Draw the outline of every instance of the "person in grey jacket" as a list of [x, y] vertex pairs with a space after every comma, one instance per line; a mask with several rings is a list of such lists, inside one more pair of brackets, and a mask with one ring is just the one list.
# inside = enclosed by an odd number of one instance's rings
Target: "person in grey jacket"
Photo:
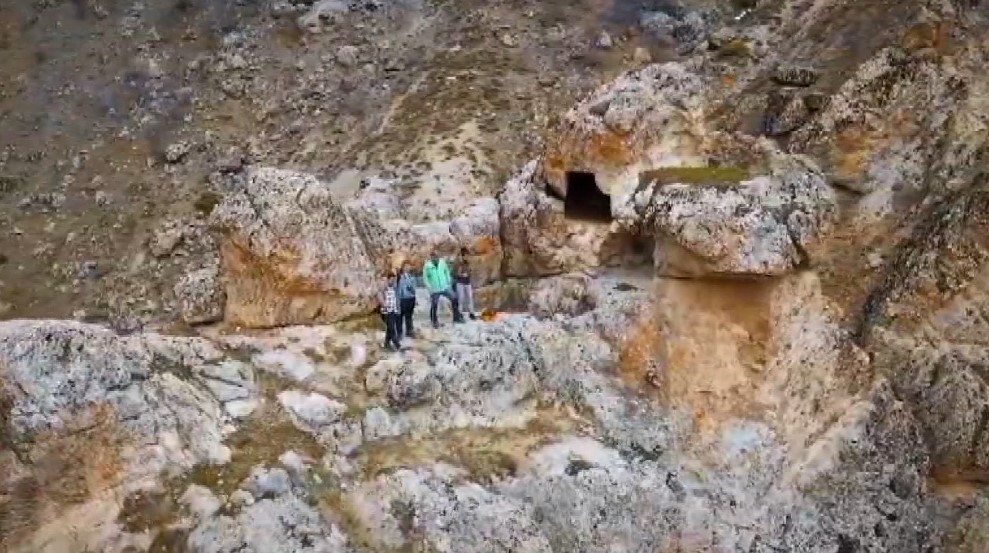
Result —
[[403, 335], [404, 330], [404, 336], [411, 338], [415, 338], [413, 326], [413, 315], [416, 304], [416, 297], [417, 277], [411, 273], [409, 262], [402, 263], [402, 265], [396, 286], [396, 292], [399, 303], [399, 308], [401, 316], [398, 322], [397, 331], [400, 339]]

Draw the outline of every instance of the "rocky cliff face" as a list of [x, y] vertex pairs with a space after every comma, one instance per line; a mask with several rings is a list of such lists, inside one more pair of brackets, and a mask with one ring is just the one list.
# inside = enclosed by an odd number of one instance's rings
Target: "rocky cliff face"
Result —
[[[625, 51], [636, 67], [595, 90], [560, 117], [539, 158], [525, 164], [499, 189], [442, 171], [423, 181], [379, 174], [350, 184], [272, 163], [225, 162], [213, 171], [209, 222], [165, 224], [149, 247], [164, 256], [195, 236], [197, 269], [173, 284], [184, 319], [198, 336], [53, 320], [13, 320], [0, 323], [1, 540], [10, 551], [368, 552], [642, 552], [972, 553], [986, 550], [989, 456], [986, 357], [986, 178], [987, 6], [976, 2], [910, 2], [894, 5], [795, 0], [720, 6], [665, 4], [636, 14], [634, 29], [665, 43], [680, 59], [650, 64], [633, 35], [595, 34], [595, 49]], [[483, 320], [432, 329], [418, 297], [417, 336], [398, 354], [377, 347], [382, 333], [366, 324], [377, 277], [405, 260], [417, 265], [433, 249], [448, 254], [467, 247], [485, 297], [526, 296]], [[316, 38], [368, 13], [418, 13], [409, 4], [323, 2], [269, 6]], [[356, 68], [365, 52], [340, 47], [329, 61]], [[240, 93], [266, 86], [239, 73], [225, 86]], [[170, 164], [203, 153], [176, 145], [163, 153]], [[254, 61], [228, 55], [223, 66], [244, 72]], [[591, 5], [588, 14], [623, 13], [623, 4]], [[497, 32], [502, 47], [518, 48], [518, 31]]]

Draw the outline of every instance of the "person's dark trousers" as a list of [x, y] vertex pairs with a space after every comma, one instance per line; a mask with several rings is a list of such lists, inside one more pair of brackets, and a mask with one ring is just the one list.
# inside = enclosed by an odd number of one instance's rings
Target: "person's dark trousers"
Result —
[[404, 336], [412, 338], [414, 337], [413, 321], [413, 315], [416, 303], [414, 298], [400, 299], [400, 306], [401, 316], [398, 323], [398, 336], [400, 340]]
[[440, 297], [445, 297], [450, 301], [453, 314], [453, 318], [454, 322], [462, 322], [463, 320], [462, 314], [459, 311], [459, 303], [452, 290], [446, 290], [444, 291], [431, 293], [430, 300], [430, 319], [434, 327], [438, 327], [439, 325], [437, 311], [438, 302]]
[[386, 325], [385, 348], [393, 345], [395, 349], [400, 349], [399, 335], [400, 315], [395, 313], [384, 314]]

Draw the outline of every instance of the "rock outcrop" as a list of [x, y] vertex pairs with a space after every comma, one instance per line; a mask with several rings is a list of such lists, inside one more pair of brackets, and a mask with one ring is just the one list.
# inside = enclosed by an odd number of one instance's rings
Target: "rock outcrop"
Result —
[[546, 194], [535, 182], [537, 162], [530, 162], [517, 174], [510, 179], [499, 197], [505, 272], [509, 276], [539, 276], [555, 274], [598, 263], [595, 254], [607, 233], [607, 229], [587, 228], [584, 233], [575, 233], [564, 217], [562, 203]]
[[565, 316], [577, 316], [593, 309], [596, 305], [596, 297], [597, 293], [591, 278], [585, 274], [576, 273], [563, 275], [541, 280], [532, 290], [529, 302], [529, 312], [537, 317], [546, 318], [559, 314]]
[[178, 300], [182, 318], [185, 322], [193, 325], [216, 322], [222, 320], [224, 311], [225, 295], [219, 269], [216, 265], [188, 273], [177, 282], [174, 288], [175, 295]]
[[769, 159], [767, 174], [739, 182], [681, 183], [653, 180], [638, 189], [632, 199], [632, 216], [625, 223], [634, 231], [655, 233], [656, 245], [654, 260], [659, 274], [665, 276], [737, 275], [767, 276], [780, 275], [811, 263], [811, 253], [832, 228], [837, 220], [837, 197], [817, 168], [808, 160], [771, 152], [771, 146], [765, 145]]
[[364, 233], [367, 247], [377, 266], [383, 271], [399, 269], [403, 263], [409, 263], [413, 270], [419, 271], [432, 252], [449, 257], [457, 255], [462, 248], [468, 251], [475, 285], [483, 285], [500, 278], [503, 255], [500, 234], [499, 203], [492, 197], [463, 198], [453, 207], [450, 216], [445, 216], [436, 206], [431, 209], [419, 203], [403, 201], [396, 182], [382, 179], [367, 179], [365, 187], [346, 206], [356, 219], [369, 227]]
[[626, 262], [637, 263], [648, 256], [651, 248], [645, 247], [633, 236], [616, 226], [605, 224], [568, 219], [565, 215], [563, 202], [548, 194], [537, 173], [539, 165], [534, 161], [527, 164], [507, 182], [499, 197], [500, 207], [501, 241], [504, 252], [504, 276], [548, 276]]
[[196, 553], [231, 553], [243, 551], [282, 553], [351, 553], [346, 537], [316, 509], [307, 503], [304, 493], [300, 494], [289, 482], [287, 473], [281, 469], [267, 469], [259, 467], [241, 485], [241, 490], [234, 493], [243, 495], [240, 503], [225, 513], [205, 513], [191, 532], [185, 545]]
[[239, 189], [226, 197], [212, 214], [224, 238], [221, 246], [226, 294], [226, 318], [231, 324], [258, 327], [338, 321], [371, 311], [381, 276], [369, 254], [363, 230], [333, 195], [328, 186], [310, 175], [268, 168], [253, 168], [239, 182]]
[[458, 477], [467, 476], [462, 470], [442, 464], [426, 469], [402, 470], [369, 483], [356, 490], [350, 500], [360, 523], [378, 548], [399, 548], [416, 543], [444, 553], [502, 552], [549, 553], [553, 550], [535, 522], [532, 509], [488, 490], [475, 483], [456, 483]]
[[[5, 491], [3, 540], [17, 551], [19, 546], [34, 551], [118, 550], [127, 544], [126, 536], [112, 529], [120, 504], [106, 503], [110, 492], [123, 494], [153, 486], [161, 476], [180, 474], [195, 465], [226, 464], [232, 453], [224, 443], [225, 426], [252, 410], [258, 398], [251, 368], [226, 357], [208, 341], [143, 334], [121, 337], [109, 330], [80, 323], [41, 320], [0, 322], [0, 418], [4, 449], [0, 457]], [[55, 523], [61, 515], [86, 523], [86, 531], [69, 532], [70, 524]]]
[[565, 115], [558, 131], [548, 146], [539, 169], [540, 176], [561, 198], [567, 195], [567, 172], [594, 173], [598, 188], [615, 199], [631, 193], [642, 171], [669, 166], [706, 166], [707, 131], [703, 122], [705, 81], [694, 68], [676, 62], [650, 65], [643, 69], [622, 76], [614, 82], [602, 86], [587, 99]]
[[[987, 135], [984, 21], [979, 3], [935, 2], [867, 6], [821, 0], [810, 4], [749, 2], [732, 29], [708, 37], [709, 20], [687, 14], [649, 16], [648, 26], [668, 30], [692, 59], [628, 72], [570, 112], [542, 161], [526, 165], [494, 202], [378, 179], [343, 203], [313, 176], [248, 167], [214, 214], [223, 232], [228, 317], [253, 327], [331, 321], [367, 312], [376, 275], [404, 259], [418, 264], [429, 249], [471, 248], [481, 281], [506, 276], [553, 276], [502, 290], [529, 291], [519, 310], [434, 329], [417, 310], [418, 335], [399, 353], [380, 349], [380, 332], [363, 321], [232, 334], [200, 327], [244, 361], [234, 361], [208, 339], [118, 333], [75, 322], [0, 322], [0, 459], [4, 542], [15, 552], [93, 550], [121, 553], [166, 547], [198, 553], [287, 552], [587, 553], [703, 551], [713, 553], [982, 553], [989, 507], [989, 243], [984, 149]], [[570, 172], [590, 173], [611, 203], [598, 222], [574, 220]], [[319, 2], [302, 21], [310, 32], [378, 2]], [[214, 317], [193, 278], [175, 291], [189, 298], [189, 321]], [[327, 61], [355, 68], [367, 57], [364, 47], [336, 51]], [[656, 264], [608, 270], [616, 260], [647, 260]], [[151, 509], [134, 492], [155, 490]], [[505, 46], [520, 46], [511, 33], [499, 33]], [[160, 250], [178, 250], [165, 235]], [[619, 50], [624, 38], [597, 52]]]

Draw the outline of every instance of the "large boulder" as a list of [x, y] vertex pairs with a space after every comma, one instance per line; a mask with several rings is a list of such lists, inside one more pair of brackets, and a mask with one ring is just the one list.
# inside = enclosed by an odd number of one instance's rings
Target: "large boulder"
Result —
[[[24, 547], [30, 551], [116, 551], [127, 544], [126, 533], [114, 524], [120, 502], [106, 503], [108, 490], [125, 494], [154, 485], [160, 476], [175, 476], [197, 464], [227, 464], [232, 451], [224, 444], [225, 427], [251, 410], [258, 396], [252, 373], [247, 366], [227, 358], [206, 340], [143, 334], [119, 336], [107, 329], [70, 321], [14, 321], [0, 322], [0, 437], [3, 441], [0, 462], [3, 488], [14, 492], [2, 500], [5, 522], [0, 536], [7, 545]], [[86, 531], [74, 531], [75, 524], [84, 524]]]
[[307, 174], [270, 168], [254, 168], [244, 175], [237, 190], [226, 197], [213, 213], [214, 220], [223, 235], [221, 250], [226, 289], [226, 318], [231, 324], [255, 327], [337, 321], [372, 311], [377, 289], [378, 275], [365, 243], [364, 230], [332, 195], [328, 185]]
[[660, 274], [668, 276], [737, 275], [768, 276], [780, 275], [811, 263], [814, 248], [833, 226], [837, 218], [837, 196], [818, 169], [808, 160], [770, 151], [767, 174], [738, 182], [709, 182], [669, 183], [655, 179], [639, 189], [632, 199], [632, 215], [626, 221], [632, 229], [656, 234], [655, 263]]

